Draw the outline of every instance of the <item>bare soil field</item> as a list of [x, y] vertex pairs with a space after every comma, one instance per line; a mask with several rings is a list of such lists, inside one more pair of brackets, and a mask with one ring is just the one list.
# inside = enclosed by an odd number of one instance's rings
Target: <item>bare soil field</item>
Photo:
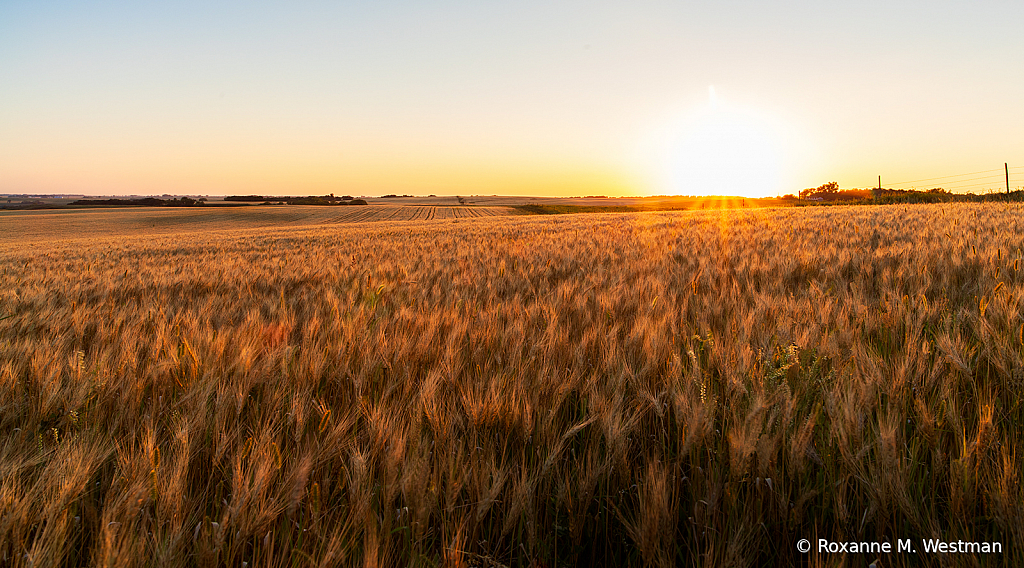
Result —
[[330, 206], [258, 206], [191, 208], [106, 208], [26, 211], [0, 211], [0, 242], [25, 242], [116, 236], [164, 235], [169, 234], [288, 227], [294, 228], [335, 224], [464, 219], [512, 214], [513, 210], [506, 207], [473, 207], [414, 205]]
[[[0, 217], [0, 566], [818, 566], [1021, 565], [1024, 561], [1024, 408], [1020, 395], [1024, 382], [1024, 216], [1018, 205], [956, 204], [437, 219], [442, 208], [365, 208], [389, 219], [370, 223], [353, 207], [25, 212]], [[846, 543], [913, 541], [913, 554], [821, 553], [817, 539]], [[999, 544], [1001, 553], [927, 554], [922, 540]], [[805, 537], [816, 547], [805, 555], [796, 546]]]

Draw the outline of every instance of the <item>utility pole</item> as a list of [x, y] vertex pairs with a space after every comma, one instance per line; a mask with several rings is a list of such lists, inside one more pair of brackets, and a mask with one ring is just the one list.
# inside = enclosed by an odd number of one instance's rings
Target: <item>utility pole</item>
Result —
[[1004, 163], [1004, 166], [1006, 178], [1006, 185], [1007, 195], [1011, 194], [1010, 193], [1009, 184], [1008, 167], [1008, 163]]

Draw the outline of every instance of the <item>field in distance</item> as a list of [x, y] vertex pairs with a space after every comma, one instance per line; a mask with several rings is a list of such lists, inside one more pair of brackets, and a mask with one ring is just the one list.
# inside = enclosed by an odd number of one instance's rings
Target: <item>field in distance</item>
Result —
[[[1024, 386], [1024, 216], [1019, 205], [944, 205], [758, 209], [553, 216], [513, 216], [397, 223], [295, 223], [246, 229], [229, 219], [223, 231], [157, 234], [120, 225], [120, 237], [49, 240], [4, 236], [0, 266], [0, 565], [222, 566], [609, 566], [867, 564], [875, 557], [799, 553], [799, 539], [879, 543], [911, 538], [918, 553], [884, 555], [884, 566], [959, 564], [1021, 565], [1024, 560], [1024, 405], [1019, 394]], [[1001, 544], [1002, 554], [928, 556], [919, 539]], [[328, 215], [346, 208], [296, 208], [274, 208], [282, 214]]]
[[[671, 197], [617, 198], [597, 197], [563, 198], [488, 196], [455, 197], [427, 197], [399, 196], [391, 198], [366, 198], [368, 205], [349, 206], [275, 205], [265, 206], [248, 202], [227, 202], [214, 198], [203, 207], [98, 207], [26, 210], [0, 210], [0, 221], [6, 229], [0, 237], [0, 243], [92, 238], [105, 236], [158, 235], [253, 229], [295, 228], [335, 224], [468, 219], [480, 217], [532, 214], [619, 212], [657, 210], [699, 210], [786, 205], [781, 200], [708, 197]], [[82, 196], [37, 199], [46, 206], [64, 207]]]
[[98, 208], [90, 209], [47, 209], [31, 211], [0, 211], [0, 222], [4, 229], [0, 244], [52, 240], [94, 238], [109, 236], [148, 236], [201, 232], [227, 232], [254, 229], [297, 228], [338, 224], [469, 219], [512, 214], [516, 211], [507, 207], [452, 207], [448, 206], [375, 204], [366, 206], [260, 206], [175, 208], [153, 207]]

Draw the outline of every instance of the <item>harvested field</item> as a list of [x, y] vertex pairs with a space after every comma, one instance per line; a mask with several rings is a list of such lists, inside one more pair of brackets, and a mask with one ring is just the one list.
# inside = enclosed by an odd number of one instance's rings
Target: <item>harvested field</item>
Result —
[[234, 231], [257, 228], [302, 227], [336, 224], [465, 219], [513, 214], [514, 210], [507, 207], [473, 207], [368, 205], [364, 206], [254, 206], [190, 208], [110, 208], [26, 211], [0, 211], [0, 243], [15, 240], [25, 242], [115, 236], [157, 235], [217, 231]]
[[[883, 555], [881, 566], [1021, 565], [1024, 560], [1024, 335], [1024, 217], [1019, 206], [957, 204], [509, 217], [353, 225], [334, 221], [346, 208], [201, 211], [198, 223], [222, 223], [220, 231], [134, 236], [126, 223], [117, 235], [61, 241], [5, 234], [0, 268], [0, 564], [44, 566], [592, 566], [709, 566], [868, 565], [876, 555], [798, 554], [796, 541], [887, 542], [911, 538], [918, 553]], [[926, 555], [920, 539], [1001, 543], [1003, 554]], [[269, 228], [238, 229], [258, 215], [298, 215]], [[86, 212], [93, 235], [125, 212]], [[178, 232], [188, 211], [168, 211], [163, 218]]]

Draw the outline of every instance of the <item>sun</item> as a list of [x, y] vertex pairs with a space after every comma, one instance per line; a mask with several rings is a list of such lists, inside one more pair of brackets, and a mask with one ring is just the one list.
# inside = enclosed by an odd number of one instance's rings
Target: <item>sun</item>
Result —
[[674, 131], [668, 150], [669, 181], [672, 193], [684, 195], [723, 195], [749, 197], [760, 197], [777, 194], [781, 187], [784, 155], [783, 140], [768, 121], [751, 112], [718, 104], [712, 88], [710, 107], [684, 120]]

